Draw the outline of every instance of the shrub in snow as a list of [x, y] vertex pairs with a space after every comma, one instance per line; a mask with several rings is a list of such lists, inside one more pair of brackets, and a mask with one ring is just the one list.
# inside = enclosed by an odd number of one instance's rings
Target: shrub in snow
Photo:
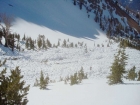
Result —
[[46, 87], [49, 82], [49, 77], [48, 76], [45, 78], [44, 79], [43, 71], [41, 71], [40, 76], [40, 80], [36, 79], [35, 84], [34, 82], [34, 86], [39, 87], [41, 88], [39, 89], [46, 89]]
[[98, 45], [97, 43], [97, 47], [100, 47], [99, 43]]
[[75, 75], [71, 75], [70, 78], [70, 85], [78, 84], [82, 82], [83, 79], [87, 79], [87, 74], [84, 73], [83, 68], [82, 66], [80, 70], [77, 74], [77, 72], [75, 73], [73, 74]]
[[137, 73], [135, 71], [136, 67], [135, 66], [131, 69], [130, 70], [127, 75], [127, 79], [131, 80], [135, 80], [136, 76], [137, 78]]

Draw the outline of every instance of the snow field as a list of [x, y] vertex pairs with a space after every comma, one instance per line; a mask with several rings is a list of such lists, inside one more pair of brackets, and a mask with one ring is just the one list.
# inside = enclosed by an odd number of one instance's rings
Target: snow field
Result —
[[[50, 40], [52, 44], [56, 44], [60, 38], [62, 44], [63, 40], [68, 39], [72, 42], [76, 43], [80, 42], [84, 42], [84, 44], [87, 44], [88, 52], [86, 53], [84, 48], [60, 48], [62, 47], [48, 49], [47, 51], [43, 50], [38, 51], [26, 50], [20, 53], [16, 51], [14, 53], [0, 45], [0, 60], [7, 58], [7, 62], [5, 66], [10, 69], [6, 70], [9, 74], [9, 70], [19, 66], [21, 70], [21, 74], [24, 75], [24, 79], [26, 83], [31, 85], [30, 90], [28, 95], [29, 103], [26, 105], [139, 105], [140, 101], [139, 99], [140, 95], [139, 89], [140, 87], [139, 82], [135, 81], [129, 81], [124, 80], [124, 84], [120, 85], [108, 86], [106, 78], [110, 71], [110, 67], [114, 59], [114, 55], [119, 50], [118, 44], [114, 43], [109, 46], [111, 47], [106, 47], [109, 41], [106, 37], [104, 32], [101, 31], [98, 24], [94, 22], [94, 14], [90, 14], [89, 20], [85, 9], [79, 10], [79, 7], [72, 4], [71, 0], [53, 0], [48, 1], [44, 0], [40, 1], [28, 0], [21, 1], [13, 0], [1, 0], [0, 5], [0, 12], [4, 12], [14, 14], [16, 18], [10, 31], [20, 34], [22, 39], [24, 34], [36, 40], [39, 34], [43, 35]], [[72, 86], [68, 84], [64, 86], [64, 82], [58, 82], [60, 79], [60, 77], [64, 79], [74, 73], [80, 70], [83, 66], [84, 72], [88, 74], [88, 80], [84, 80], [81, 84]], [[126, 48], [126, 54], [128, 54], [128, 64], [126, 67], [127, 71], [135, 65], [137, 73], [140, 69], [140, 64], [139, 66], [140, 59], [140, 55], [139, 51], [132, 49]], [[33, 87], [36, 78], [40, 79], [39, 78], [41, 69], [46, 77], [47, 74], [51, 80], [56, 81], [56, 83], [50, 83], [46, 90], [40, 90], [39, 88]], [[108, 11], [104, 11], [103, 14], [109, 15], [110, 13]], [[7, 5], [9, 3], [15, 6], [12, 8]], [[99, 43], [100, 47], [96, 47]], [[105, 47], [101, 47], [103, 43]], [[113, 11], [114, 16], [117, 17], [114, 13]], [[36, 5], [39, 7], [34, 7]], [[90, 71], [90, 66], [92, 68]], [[24, 44], [22, 47], [24, 48]]]
[[[29, 101], [28, 105], [39, 105], [37, 104], [44, 105], [85, 105], [126, 105], [139, 105], [139, 99], [140, 93], [139, 91], [140, 85], [135, 85], [127, 84], [110, 86], [107, 84], [105, 79], [87, 79], [89, 80], [84, 80], [81, 84], [72, 86], [68, 85], [70, 84], [64, 85], [64, 82], [50, 83], [47, 89], [48, 90], [39, 90], [39, 88], [33, 87], [29, 92], [29, 93], [28, 97], [30, 101]], [[37, 97], [40, 96], [41, 96], [41, 98]]]
[[[106, 75], [112, 62], [113, 61], [109, 59], [112, 58], [113, 60], [113, 53], [117, 52], [111, 48], [107, 47], [101, 48], [96, 47], [92, 49], [88, 49], [88, 51], [86, 54], [84, 48], [52, 48], [47, 50], [49, 51], [37, 51], [39, 52], [33, 51], [26, 51], [19, 54], [21, 55], [16, 56], [17, 60], [9, 60], [12, 59], [8, 56], [4, 56], [6, 57], [1, 56], [2, 59], [7, 58], [7, 67], [12, 68], [19, 66], [25, 79], [29, 84], [33, 84], [35, 80], [35, 78], [39, 78], [41, 69], [44, 73], [46, 75], [48, 74], [52, 81], [53, 80], [59, 81], [60, 77], [64, 78], [80, 70], [81, 67], [83, 67], [85, 72], [89, 75], [88, 76], [93, 78], [97, 76], [97, 77], [104, 76]], [[112, 50], [111, 51], [111, 54], [108, 49]], [[104, 63], [104, 62], [106, 58], [106, 63]], [[90, 70], [90, 67], [92, 67], [92, 70]], [[108, 53], [108, 55], [105, 54]]]

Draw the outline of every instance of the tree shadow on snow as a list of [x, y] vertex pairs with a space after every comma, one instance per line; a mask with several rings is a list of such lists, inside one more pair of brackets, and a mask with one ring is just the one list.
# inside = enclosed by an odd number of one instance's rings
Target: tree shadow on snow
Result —
[[125, 85], [140, 85], [140, 83], [122, 83]]

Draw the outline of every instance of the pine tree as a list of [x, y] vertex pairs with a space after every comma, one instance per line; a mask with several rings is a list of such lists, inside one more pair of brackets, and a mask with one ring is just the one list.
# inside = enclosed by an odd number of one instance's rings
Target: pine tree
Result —
[[82, 6], [84, 2], [84, 0], [79, 0], [79, 5], [80, 11], [82, 8]]
[[78, 77], [77, 73], [74, 73], [74, 83], [77, 84], [78, 84]]
[[83, 67], [81, 67], [81, 69], [78, 73], [79, 82], [80, 84], [83, 78], [84, 80], [84, 74]]
[[33, 51], [35, 47], [34, 43], [34, 40], [31, 40], [30, 43], [30, 49], [33, 49]]
[[25, 41], [26, 37], [24, 33], [24, 37], [21, 39]]
[[70, 85], [78, 84], [79, 82], [78, 83], [78, 78], [77, 73], [74, 73], [74, 75], [71, 75], [70, 80]]
[[29, 86], [25, 86], [27, 87], [23, 86], [25, 85], [25, 81], [21, 81], [23, 77], [24, 76], [20, 75], [21, 71], [20, 73], [19, 67], [16, 67], [15, 70], [11, 70], [11, 75], [9, 76], [5, 76], [6, 72], [6, 69], [3, 70], [0, 74], [0, 105], [26, 105], [28, 101], [26, 97], [27, 93], [29, 89]]
[[47, 49], [47, 48], [44, 38], [43, 41], [42, 47], [43, 49]]
[[77, 44], [75, 44], [76, 49], [77, 48]]
[[56, 46], [57, 45], [53, 44], [53, 48], [56, 48]]
[[137, 78], [137, 73], [135, 71], [136, 67], [135, 66], [131, 69], [130, 69], [129, 73], [128, 71], [127, 79], [131, 80], [135, 80], [136, 76]]
[[42, 40], [40, 36], [39, 35], [37, 42], [37, 43], [39, 50], [42, 46]]
[[70, 47], [72, 47], [73, 49], [74, 45], [73, 43], [74, 42], [70, 43]]
[[65, 38], [62, 45], [62, 47], [66, 47], [67, 46]]
[[58, 43], [57, 46], [60, 46], [60, 43], [58, 39]]
[[70, 85], [74, 85], [74, 79], [73, 75], [71, 75], [70, 80]]
[[19, 43], [20, 40], [20, 35], [18, 33], [17, 37]]
[[125, 74], [125, 69], [126, 61], [125, 63], [126, 58], [127, 58], [125, 53], [123, 49], [123, 51], [119, 50], [117, 56], [116, 54], [115, 59], [112, 65], [110, 70], [111, 72], [109, 76], [107, 78], [110, 80], [108, 81], [110, 85], [119, 83], [123, 83], [122, 79], [124, 72]]
[[49, 84], [49, 79], [50, 81], [48, 74], [47, 77], [45, 79], [45, 83], [46, 85]]
[[40, 89], [46, 89], [46, 85], [47, 85], [45, 80], [44, 77], [43, 72], [41, 70], [40, 79]]
[[25, 45], [28, 50], [29, 47], [29, 42], [27, 38], [25, 44]]
[[76, 0], [73, 0], [73, 4], [76, 5]]
[[46, 42], [48, 47], [52, 47], [52, 44], [51, 43], [47, 38]]

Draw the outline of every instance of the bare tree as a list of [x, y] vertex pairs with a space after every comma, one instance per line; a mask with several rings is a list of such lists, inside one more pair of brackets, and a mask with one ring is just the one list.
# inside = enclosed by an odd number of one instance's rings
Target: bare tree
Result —
[[[3, 36], [5, 39], [5, 47], [8, 47], [8, 40], [11, 40], [12, 43], [12, 39], [8, 39], [8, 37], [10, 34], [10, 29], [12, 25], [13, 18], [12, 17], [7, 15], [3, 13], [4, 14], [0, 14], [0, 27], [1, 25], [0, 30], [1, 33], [0, 34], [1, 38]], [[1, 41], [0, 40], [0, 42], [1, 42]]]

